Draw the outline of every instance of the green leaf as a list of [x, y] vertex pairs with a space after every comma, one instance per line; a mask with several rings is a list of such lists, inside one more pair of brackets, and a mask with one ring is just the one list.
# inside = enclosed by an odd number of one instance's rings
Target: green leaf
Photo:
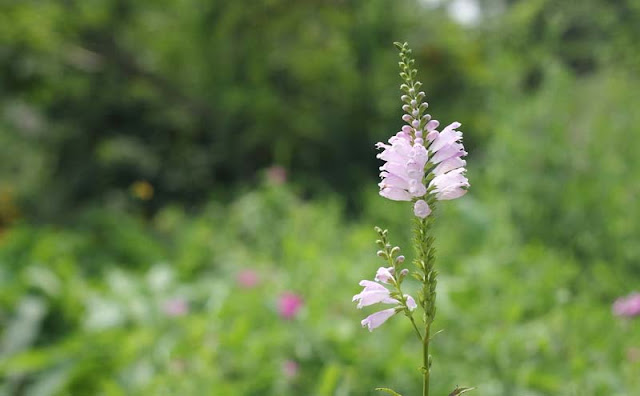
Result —
[[385, 392], [393, 396], [403, 396], [398, 393], [388, 388], [375, 388], [375, 390]]
[[464, 387], [460, 388], [461, 387], [456, 387], [453, 392], [448, 395], [451, 396], [457, 396], [467, 392], [476, 389], [474, 388], [468, 388]]

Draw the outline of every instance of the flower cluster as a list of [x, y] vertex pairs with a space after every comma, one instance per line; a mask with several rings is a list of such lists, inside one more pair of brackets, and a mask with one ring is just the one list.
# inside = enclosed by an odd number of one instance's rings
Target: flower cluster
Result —
[[421, 218], [427, 217], [431, 212], [426, 194], [434, 194], [437, 200], [448, 200], [460, 197], [466, 193], [469, 183], [465, 175], [466, 161], [461, 158], [467, 154], [462, 143], [462, 133], [456, 129], [462, 125], [457, 122], [452, 123], [441, 131], [437, 130], [439, 122], [423, 112], [428, 108], [428, 104], [422, 101], [425, 96], [424, 92], [415, 92], [421, 86], [421, 82], [414, 82], [408, 76], [409, 70], [405, 70], [402, 74], [407, 82], [400, 87], [407, 93], [400, 98], [404, 101], [403, 109], [406, 113], [402, 118], [409, 125], [404, 125], [401, 131], [389, 139], [388, 144], [380, 142], [375, 146], [383, 151], [376, 156], [386, 162], [381, 168], [380, 195], [391, 200], [404, 201], [414, 201], [414, 214]]
[[[387, 284], [397, 285], [398, 281], [394, 276], [394, 267], [380, 267], [377, 272], [375, 277], [375, 281], [363, 280], [358, 285], [363, 286], [363, 290], [358, 294], [354, 295], [352, 301], [358, 301], [357, 307], [358, 309], [378, 303], [391, 304], [395, 304], [396, 307], [379, 311], [370, 315], [361, 322], [362, 326], [368, 328], [370, 332], [382, 324], [393, 315], [406, 309], [413, 311], [417, 306], [415, 300], [409, 294], [398, 294], [390, 292], [382, 283]], [[401, 277], [405, 277], [409, 270], [403, 270], [400, 274]]]

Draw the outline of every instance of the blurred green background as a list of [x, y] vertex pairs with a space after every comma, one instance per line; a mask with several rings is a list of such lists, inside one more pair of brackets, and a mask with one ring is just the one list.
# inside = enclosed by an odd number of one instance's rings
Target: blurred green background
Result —
[[[372, 278], [378, 266], [373, 225], [390, 228], [391, 238], [410, 257], [411, 208], [377, 196], [378, 166], [374, 144], [394, 134], [402, 125], [394, 41], [408, 41], [413, 48], [432, 114], [443, 123], [462, 121], [472, 189], [464, 198], [442, 204], [436, 233], [440, 274], [436, 328], [445, 330], [434, 339], [433, 395], [446, 395], [457, 385], [477, 386], [478, 396], [599, 395], [640, 395], [640, 321], [613, 316], [611, 302], [640, 288], [640, 0], [566, 0], [241, 0], [93, 0], [25, 1], [0, 0], [0, 396], [99, 395], [373, 395], [377, 386], [389, 386], [406, 396], [420, 394], [420, 359], [409, 323], [397, 316], [370, 335], [358, 322], [371, 311], [357, 311], [351, 300], [360, 279]], [[303, 303], [286, 318], [281, 304], [292, 292]]]

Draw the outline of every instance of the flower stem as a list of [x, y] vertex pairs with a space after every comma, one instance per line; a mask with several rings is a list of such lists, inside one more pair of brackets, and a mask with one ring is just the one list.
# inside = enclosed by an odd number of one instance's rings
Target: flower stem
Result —
[[429, 350], [430, 334], [430, 324], [427, 324], [426, 327], [425, 336], [423, 340], [423, 365], [424, 363], [423, 370], [423, 396], [429, 396], [430, 376]]

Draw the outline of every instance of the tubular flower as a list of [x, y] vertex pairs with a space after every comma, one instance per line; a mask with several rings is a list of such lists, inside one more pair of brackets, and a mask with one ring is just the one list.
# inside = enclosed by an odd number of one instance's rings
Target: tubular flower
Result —
[[[396, 304], [396, 307], [379, 311], [370, 315], [361, 322], [362, 326], [367, 328], [371, 331], [379, 326], [396, 313], [403, 310], [402, 302], [392, 297], [389, 290], [382, 284], [367, 280], [363, 280], [359, 283], [363, 288], [362, 292], [353, 296], [353, 300], [358, 302], [357, 307], [358, 309], [378, 303], [391, 304]], [[380, 267], [377, 272], [375, 280], [386, 283], [395, 282], [390, 268]], [[405, 294], [406, 307], [412, 311], [418, 306], [415, 301], [410, 295]]]

